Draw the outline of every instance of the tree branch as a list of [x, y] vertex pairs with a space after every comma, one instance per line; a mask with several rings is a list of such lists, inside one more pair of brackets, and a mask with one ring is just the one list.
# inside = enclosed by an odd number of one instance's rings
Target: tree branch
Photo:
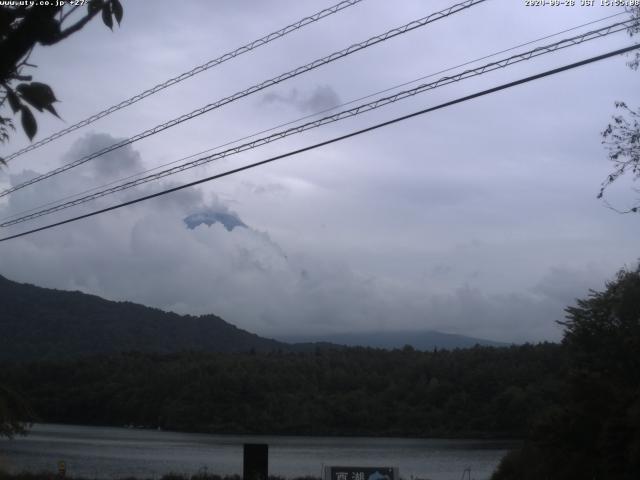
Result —
[[88, 13], [84, 17], [74, 24], [59, 33], [56, 37], [56, 42], [60, 41], [83, 28], [89, 21], [99, 13], [101, 9], [96, 8]]
[[43, 25], [51, 25], [51, 22], [56, 22], [55, 16], [62, 7], [39, 7], [28, 11], [25, 15], [24, 19], [16, 29], [8, 35], [6, 39], [0, 43], [0, 51], [4, 52], [0, 59], [0, 81], [4, 81], [8, 80], [11, 74], [15, 73], [17, 64], [22, 60], [41, 38]]
[[101, 0], [92, 7], [85, 16], [64, 30], [60, 30], [61, 22], [56, 21], [56, 15], [62, 10], [63, 6], [49, 7], [40, 7], [31, 9], [25, 14], [24, 18], [18, 27], [8, 35], [6, 39], [0, 43], [0, 50], [3, 54], [0, 58], [0, 81], [6, 81], [16, 70], [16, 66], [36, 44], [51, 45], [57, 43], [83, 28], [87, 23], [99, 13], [105, 4], [105, 0]]
[[60, 22], [61, 26], [64, 21], [67, 18], [76, 11], [79, 7], [79, 5], [75, 5], [77, 6], [73, 6], [69, 11], [68, 10], [65, 14], [61, 15]]

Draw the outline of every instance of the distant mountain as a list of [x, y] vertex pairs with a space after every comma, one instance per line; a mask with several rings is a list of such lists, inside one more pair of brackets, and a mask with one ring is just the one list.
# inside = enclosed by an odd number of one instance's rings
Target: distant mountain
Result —
[[289, 346], [275, 340], [264, 338], [233, 326], [215, 315], [194, 316], [171, 313], [129, 302], [115, 302], [82, 293], [43, 288], [14, 282], [0, 276], [0, 361], [60, 359], [100, 354], [110, 354], [127, 351], [169, 353], [187, 350], [217, 352], [257, 351], [286, 350]]
[[0, 361], [56, 360], [133, 351], [165, 354], [183, 351], [224, 352], [271, 351], [277, 350], [298, 352], [356, 346], [391, 349], [409, 345], [419, 350], [466, 348], [477, 344], [485, 346], [504, 346], [499, 342], [431, 331], [415, 332], [401, 331], [334, 334], [320, 337], [306, 336], [294, 336], [282, 337], [277, 340], [264, 338], [239, 328], [214, 315], [191, 316], [173, 313], [129, 302], [115, 302], [79, 292], [64, 291], [17, 283], [0, 276]]
[[417, 350], [449, 349], [462, 348], [469, 348], [476, 345], [487, 346], [505, 346], [509, 344], [477, 338], [428, 330], [426, 331], [374, 331], [354, 333], [354, 332], [315, 336], [282, 336], [277, 339], [286, 342], [292, 343], [311, 342], [324, 342], [341, 345], [389, 349], [401, 348], [408, 344]]

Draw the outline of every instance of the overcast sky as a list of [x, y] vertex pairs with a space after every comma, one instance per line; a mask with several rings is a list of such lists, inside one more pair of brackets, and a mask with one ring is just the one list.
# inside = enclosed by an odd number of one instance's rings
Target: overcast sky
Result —
[[[235, 325], [266, 336], [391, 329], [432, 329], [505, 341], [559, 340], [561, 332], [554, 322], [563, 318], [563, 308], [609, 280], [621, 266], [634, 266], [640, 256], [638, 216], [616, 214], [595, 197], [610, 168], [600, 135], [621, 99], [637, 107], [639, 73], [625, 67], [625, 57], [618, 57], [468, 102], [139, 205], [0, 244], [0, 274], [17, 281], [61, 289], [75, 289], [117, 300], [128, 300], [182, 313], [215, 313]], [[492, 0], [260, 92], [9, 196], [0, 203], [2, 218], [399, 84], [621, 11], [613, 7], [526, 7], [521, 0]], [[34, 50], [35, 79], [51, 84], [61, 102], [56, 107], [64, 121], [39, 115], [39, 139], [158, 83], [332, 4], [328, 1], [188, 1], [124, 2], [124, 23], [112, 33], [98, 19], [60, 45]], [[368, 0], [190, 79], [11, 162], [0, 175], [4, 188], [228, 95], [384, 31], [445, 8], [453, 1]], [[3, 231], [3, 236], [292, 150], [502, 83], [631, 44], [628, 35], [621, 33], [420, 95], [364, 115], [323, 127], [153, 184]], [[247, 225], [229, 229], [219, 222], [188, 228], [183, 219], [196, 213], [232, 217]], [[639, 196], [625, 179], [610, 190], [609, 201], [623, 209]], [[21, 130], [0, 151], [3, 156], [29, 144]], [[535, 44], [543, 45], [617, 20], [612, 19]]]

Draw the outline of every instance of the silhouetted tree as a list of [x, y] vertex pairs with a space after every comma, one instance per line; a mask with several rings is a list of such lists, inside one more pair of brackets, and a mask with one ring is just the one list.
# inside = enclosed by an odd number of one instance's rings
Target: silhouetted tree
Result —
[[0, 384], [0, 437], [4, 436], [10, 438], [17, 434], [25, 434], [29, 425], [29, 422], [33, 420], [33, 414], [22, 397], [13, 390]]
[[[83, 28], [92, 19], [100, 13], [105, 26], [113, 28], [114, 19], [119, 25], [123, 15], [123, 9], [119, 0], [91, 0], [86, 3], [86, 11], [79, 16], [81, 7], [68, 4], [56, 6], [32, 5], [25, 1], [23, 5], [0, 5], [0, 89], [0, 106], [7, 104], [14, 116], [19, 114], [22, 127], [29, 139], [33, 139], [37, 131], [37, 123], [31, 107], [42, 113], [45, 110], [57, 117], [57, 113], [53, 105], [57, 100], [51, 87], [43, 83], [32, 81], [32, 75], [25, 75], [25, 70], [35, 66], [28, 63], [29, 57], [34, 47], [38, 45], [48, 46], [56, 44]], [[9, 140], [9, 131], [15, 129], [12, 117], [0, 114], [0, 142], [4, 143]]]
[[389, 351], [365, 348], [313, 349], [307, 352], [266, 352], [222, 353], [188, 352], [168, 354], [132, 353], [59, 361], [50, 360], [33, 363], [0, 363], [0, 381], [16, 386], [32, 400], [34, 410], [44, 422], [113, 425], [134, 424], [176, 430], [221, 433], [395, 435], [410, 436], [523, 437], [536, 413], [556, 403], [561, 386], [565, 360], [564, 348], [554, 343], [506, 347], [479, 347], [450, 351], [426, 352], [404, 349]]
[[[25, 75], [25, 70], [34, 66], [27, 62], [32, 51], [38, 45], [48, 46], [56, 44], [82, 29], [93, 18], [100, 13], [106, 26], [113, 29], [113, 20], [120, 24], [123, 14], [123, 9], [119, 0], [91, 0], [86, 3], [86, 11], [82, 15], [79, 5], [74, 6], [67, 4], [45, 6], [20, 2], [15, 5], [0, 5], [0, 107], [8, 105], [12, 115], [19, 115], [22, 127], [29, 139], [33, 139], [37, 131], [37, 122], [31, 108], [40, 112], [46, 111], [58, 117], [53, 105], [57, 100], [51, 87], [43, 83], [32, 81], [32, 75]], [[27, 409], [20, 397], [7, 387], [0, 384], [0, 436], [11, 436], [17, 433], [24, 433], [27, 424], [22, 421], [26, 419]], [[15, 130], [13, 119], [0, 111], [0, 143], [8, 142], [10, 130]], [[0, 163], [5, 164], [4, 160], [0, 157]]]
[[568, 319], [561, 323], [565, 329], [563, 343], [569, 356], [569, 370], [563, 402], [544, 412], [529, 433], [529, 437], [523, 448], [505, 457], [493, 480], [564, 479], [589, 479], [628, 480], [640, 478], [640, 265], [634, 270], [621, 270], [614, 281], [607, 284], [604, 292], [591, 292], [588, 299], [578, 300], [577, 305], [566, 309]]
[[[640, 110], [635, 110], [622, 101], [618, 101], [614, 104], [620, 113], [611, 117], [612, 121], [602, 133], [603, 141], [608, 150], [608, 158], [614, 165], [614, 169], [602, 183], [598, 198], [602, 198], [605, 190], [608, 187], [620, 177], [630, 172], [634, 181], [640, 179]], [[629, 9], [633, 19], [638, 23], [628, 29], [629, 36], [634, 36], [640, 33], [640, 5]], [[630, 68], [637, 70], [640, 65], [640, 53], [636, 50], [635, 56], [628, 64]], [[640, 202], [625, 210], [614, 209], [617, 211], [625, 213], [640, 211]]]

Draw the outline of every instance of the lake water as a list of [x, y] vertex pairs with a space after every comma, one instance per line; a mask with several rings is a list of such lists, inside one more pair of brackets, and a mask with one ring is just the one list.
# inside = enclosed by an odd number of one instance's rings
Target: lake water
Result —
[[228, 474], [242, 474], [242, 444], [247, 443], [269, 443], [269, 473], [286, 477], [313, 475], [319, 477], [323, 465], [391, 466], [398, 467], [400, 476], [407, 480], [415, 477], [437, 480], [459, 480], [465, 468], [471, 468], [471, 478], [487, 480], [504, 454], [515, 444], [508, 442], [477, 440], [433, 440], [425, 439], [306, 437], [224, 435], [194, 434], [134, 429], [41, 424], [35, 426], [27, 437], [18, 437], [12, 440], [0, 439], [0, 467], [11, 472], [55, 470], [59, 459], [66, 462], [68, 475], [92, 478], [109, 479], [131, 476], [142, 478], [157, 478], [168, 472], [192, 474], [206, 468], [209, 473]]

